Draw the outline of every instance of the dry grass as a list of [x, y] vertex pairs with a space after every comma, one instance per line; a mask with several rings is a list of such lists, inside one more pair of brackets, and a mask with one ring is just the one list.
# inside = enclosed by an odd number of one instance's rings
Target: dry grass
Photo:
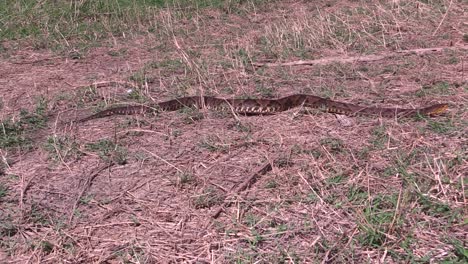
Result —
[[[468, 74], [466, 49], [456, 47], [467, 45], [466, 2], [448, 1], [393, 1], [387, 4], [336, 2], [322, 5], [295, 1], [256, 5], [251, 1], [218, 9], [193, 10], [161, 9], [152, 18], [152, 31], [140, 36], [112, 38], [74, 58], [43, 50], [29, 49], [13, 50], [14, 42], [3, 42], [5, 60], [0, 64], [1, 120], [0, 135], [0, 258], [5, 263], [156, 263], [184, 262], [211, 263], [442, 263], [462, 263], [467, 261], [466, 207]], [[352, 126], [343, 126], [334, 115], [297, 109], [272, 116], [249, 117], [189, 109], [152, 116], [112, 117], [75, 125], [71, 120], [117, 102], [130, 101], [144, 103], [186, 95], [202, 94], [226, 97], [271, 97], [303, 92], [366, 105], [417, 107], [436, 102], [449, 102], [450, 110], [447, 115], [433, 119], [396, 120], [360, 117], [350, 119]], [[447, 50], [426, 54], [398, 54], [376, 61], [278, 67], [252, 67], [255, 62], [285, 62], [342, 56], [349, 57], [428, 47], [451, 47]], [[251, 182], [246, 180], [259, 170], [267, 167]], [[218, 218], [212, 217], [219, 207], [225, 207]], [[247, 182], [245, 190], [239, 186]]]

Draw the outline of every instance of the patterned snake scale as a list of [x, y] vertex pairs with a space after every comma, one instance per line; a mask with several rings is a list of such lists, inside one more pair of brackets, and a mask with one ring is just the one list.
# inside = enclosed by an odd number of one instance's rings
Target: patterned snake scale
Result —
[[140, 114], [163, 111], [175, 111], [186, 107], [205, 108], [220, 111], [231, 111], [235, 113], [249, 115], [264, 115], [273, 114], [302, 106], [322, 110], [329, 113], [342, 114], [351, 116], [356, 115], [361, 115], [394, 118], [421, 116], [434, 116], [442, 114], [447, 110], [448, 104], [437, 104], [423, 108], [410, 109], [400, 108], [391, 108], [369, 107], [361, 106], [353, 104], [335, 101], [317, 96], [301, 94], [295, 94], [277, 99], [225, 99], [208, 96], [197, 96], [183, 97], [150, 105], [131, 105], [115, 106], [78, 120], [78, 122], [83, 122], [94, 119], [115, 115], [123, 115]]

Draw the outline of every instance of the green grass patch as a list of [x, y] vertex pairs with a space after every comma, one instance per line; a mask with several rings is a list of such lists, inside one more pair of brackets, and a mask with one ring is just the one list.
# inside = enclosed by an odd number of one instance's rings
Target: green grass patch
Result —
[[0, 199], [6, 196], [8, 192], [8, 188], [2, 184], [0, 184]]
[[446, 263], [468, 263], [468, 249], [464, 243], [463, 242], [456, 239], [453, 239], [449, 242], [453, 245], [454, 249], [454, 254], [456, 256], [449, 259], [445, 259]]
[[378, 195], [371, 200], [362, 212], [364, 219], [359, 225], [360, 229], [363, 232], [358, 236], [358, 240], [361, 245], [369, 247], [377, 248], [381, 246], [385, 243], [386, 238], [385, 234], [393, 219], [397, 205], [398, 194], [391, 195]]
[[[87, 105], [88, 103], [97, 101], [99, 97], [100, 98], [95, 86], [88, 86], [84, 87], [78, 88], [74, 95], [70, 95], [65, 93], [60, 95], [60, 99], [66, 101], [71, 101], [75, 102], [77, 108], [78, 107], [83, 107]], [[103, 102], [101, 102], [100, 108], [102, 108], [105, 106]]]
[[416, 96], [421, 97], [429, 96], [434, 95], [452, 95], [454, 92], [452, 85], [446, 82], [442, 81], [443, 82], [438, 82], [432, 85], [425, 85], [419, 90], [415, 92]]
[[384, 126], [378, 126], [380, 127], [376, 127], [372, 132], [372, 138], [370, 139], [370, 143], [377, 149], [384, 149], [389, 139], [386, 129], [388, 129]]
[[320, 145], [321, 145], [329, 150], [330, 152], [335, 154], [338, 153], [345, 151], [345, 147], [344, 143], [341, 139], [337, 138], [325, 138], [320, 140]]
[[190, 185], [191, 184], [196, 184], [196, 179], [192, 173], [183, 171], [184, 172], [178, 172], [175, 174], [174, 185], [178, 187], [179, 188], [183, 188]]
[[[149, 84], [158, 82], [162, 79], [169, 78], [175, 80], [168, 91], [172, 98], [176, 98], [186, 96], [190, 94], [193, 87], [199, 78], [207, 79], [208, 77], [204, 74], [207, 70], [205, 65], [204, 67], [203, 62], [198, 64], [193, 68], [193, 64], [189, 63], [184, 60], [169, 58], [156, 61], [152, 61], [146, 64], [138, 70], [133, 73], [128, 79], [130, 82], [135, 83], [140, 87], [145, 87]], [[143, 102], [150, 100], [143, 93], [143, 91], [139, 91], [141, 95], [138, 101]], [[212, 94], [209, 87], [205, 87], [205, 95], [209, 95]], [[199, 54], [194, 56], [190, 56], [195, 62], [200, 56]], [[161, 51], [158, 47], [156, 50]]]
[[200, 147], [208, 150], [211, 152], [219, 152], [226, 153], [229, 149], [229, 144], [223, 143], [217, 136], [209, 135], [208, 136], [203, 138], [199, 144]]
[[157, 5], [159, 1], [102, 0], [92, 1], [66, 1], [62, 0], [54, 1], [16, 0], [18, 1], [4, 1], [0, 2], [0, 15], [3, 19], [0, 22], [0, 26], [3, 30], [0, 33], [0, 39], [8, 39], [15, 40], [27, 38], [35, 39], [36, 48], [47, 48], [55, 44], [68, 45], [70, 39], [80, 39], [86, 41], [95, 40], [108, 35], [109, 33], [113, 34], [134, 28], [142, 19], [147, 19], [148, 12], [147, 7]]
[[[9, 237], [11, 237], [17, 234], [18, 230], [19, 231], [17, 226], [10, 220], [12, 219], [2, 219], [2, 221], [0, 221], [0, 237], [4, 238]], [[0, 245], [2, 245], [1, 243]]]
[[72, 139], [68, 137], [59, 137], [51, 136], [47, 138], [47, 142], [44, 144], [44, 148], [49, 154], [49, 159], [56, 161], [65, 161], [71, 158], [78, 158], [83, 154], [79, 149], [79, 145]]
[[418, 196], [417, 201], [420, 206], [418, 210], [425, 214], [437, 217], [450, 216], [448, 215], [454, 216], [454, 213], [448, 204], [443, 203], [430, 198], [430, 197], [424, 195], [418, 194]]
[[35, 131], [41, 128], [45, 127], [47, 119], [46, 115], [47, 103], [43, 98], [40, 98], [33, 113], [25, 110], [21, 110], [19, 117], [16, 121], [10, 118], [2, 121], [0, 121], [0, 148], [5, 149], [14, 149], [25, 150], [32, 146], [32, 141], [30, 138], [30, 134]]
[[429, 130], [438, 134], [446, 134], [451, 132], [455, 130], [455, 127], [452, 120], [447, 118], [448, 119], [442, 120], [429, 120], [427, 124], [427, 127]]
[[344, 182], [347, 177], [348, 176], [340, 173], [328, 178], [327, 177], [327, 181], [326, 179], [328, 185], [338, 185]]
[[86, 205], [89, 204], [94, 198], [94, 196], [92, 195], [84, 195], [86, 196], [82, 196], [79, 201], [81, 205], [82, 204]]
[[[200, 8], [218, 8], [228, 11], [241, 10], [241, 6], [249, 6], [241, 0], [228, 1], [222, 0], [147, 0], [143, 1], [133, 0], [106, 0], [84, 1], [68, 1], [64, 0], [50, 1], [22, 0], [13, 0], [11, 1], [0, 1], [0, 40], [22, 40], [27, 39], [32, 40], [33, 45], [37, 48], [68, 49], [72, 50], [75, 45], [83, 47], [91, 45], [98, 45], [97, 41], [111, 35], [117, 35], [127, 32], [153, 32], [161, 26], [155, 19], [160, 9], [165, 8], [176, 10], [177, 14], [188, 17], [193, 16]], [[251, 2], [255, 4], [265, 2], [260, 0]]]
[[355, 205], [359, 205], [364, 203], [368, 198], [368, 194], [367, 190], [363, 187], [359, 186], [353, 184], [348, 190], [347, 194], [347, 198], [349, 202]]
[[279, 185], [276, 180], [272, 179], [270, 180], [268, 180], [265, 185], [265, 188], [268, 189], [276, 189]]
[[0, 123], [0, 148], [5, 149], [10, 149], [18, 147], [21, 149], [24, 148], [31, 143], [30, 139], [26, 137], [23, 126], [20, 122], [15, 122], [11, 120], [5, 120]]
[[194, 206], [196, 209], [209, 208], [215, 205], [222, 203], [224, 199], [223, 195], [216, 190], [216, 189], [211, 186], [208, 186], [208, 187], [204, 189], [202, 193], [193, 198], [192, 202]]
[[89, 143], [86, 145], [86, 149], [93, 152], [98, 153], [99, 157], [105, 160], [111, 160], [115, 162], [120, 165], [126, 164], [128, 156], [127, 149], [121, 146], [116, 144], [110, 140], [104, 139], [94, 143]]
[[192, 107], [184, 107], [181, 109], [177, 111], [182, 114], [183, 114], [183, 120], [185, 124], [192, 124], [200, 120], [204, 119], [204, 115], [203, 114], [198, 108]]

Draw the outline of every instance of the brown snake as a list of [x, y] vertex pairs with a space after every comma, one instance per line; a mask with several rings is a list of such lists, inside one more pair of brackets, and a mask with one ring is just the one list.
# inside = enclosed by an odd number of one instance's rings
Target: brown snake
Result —
[[446, 104], [437, 104], [422, 108], [411, 109], [397, 108], [366, 107], [348, 103], [339, 102], [317, 96], [301, 94], [296, 94], [276, 99], [225, 99], [208, 96], [197, 96], [183, 97], [150, 105], [126, 105], [113, 107], [96, 113], [77, 121], [84, 122], [93, 119], [115, 115], [120, 115], [141, 114], [158, 111], [173, 111], [181, 109], [185, 107], [206, 108], [220, 111], [225, 110], [240, 114], [253, 115], [262, 115], [273, 114], [301, 106], [319, 109], [331, 113], [349, 115], [357, 115], [378, 116], [390, 118], [395, 118], [420, 116], [435, 116], [444, 113], [449, 106]]

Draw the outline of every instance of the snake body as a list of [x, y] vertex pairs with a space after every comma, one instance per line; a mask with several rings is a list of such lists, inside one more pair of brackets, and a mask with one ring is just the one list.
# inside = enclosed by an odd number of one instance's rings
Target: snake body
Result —
[[422, 108], [411, 109], [397, 108], [366, 107], [348, 103], [340, 102], [313, 95], [298, 94], [288, 96], [276, 99], [226, 99], [209, 96], [196, 96], [182, 97], [149, 105], [126, 105], [111, 107], [79, 120], [81, 122], [114, 115], [120, 115], [143, 114], [158, 111], [175, 111], [186, 107], [205, 108], [220, 111], [231, 111], [238, 114], [255, 115], [264, 115], [273, 114], [301, 106], [318, 109], [331, 113], [349, 115], [361, 115], [394, 118], [421, 116], [435, 116], [444, 113], [449, 106], [446, 104], [437, 104]]

